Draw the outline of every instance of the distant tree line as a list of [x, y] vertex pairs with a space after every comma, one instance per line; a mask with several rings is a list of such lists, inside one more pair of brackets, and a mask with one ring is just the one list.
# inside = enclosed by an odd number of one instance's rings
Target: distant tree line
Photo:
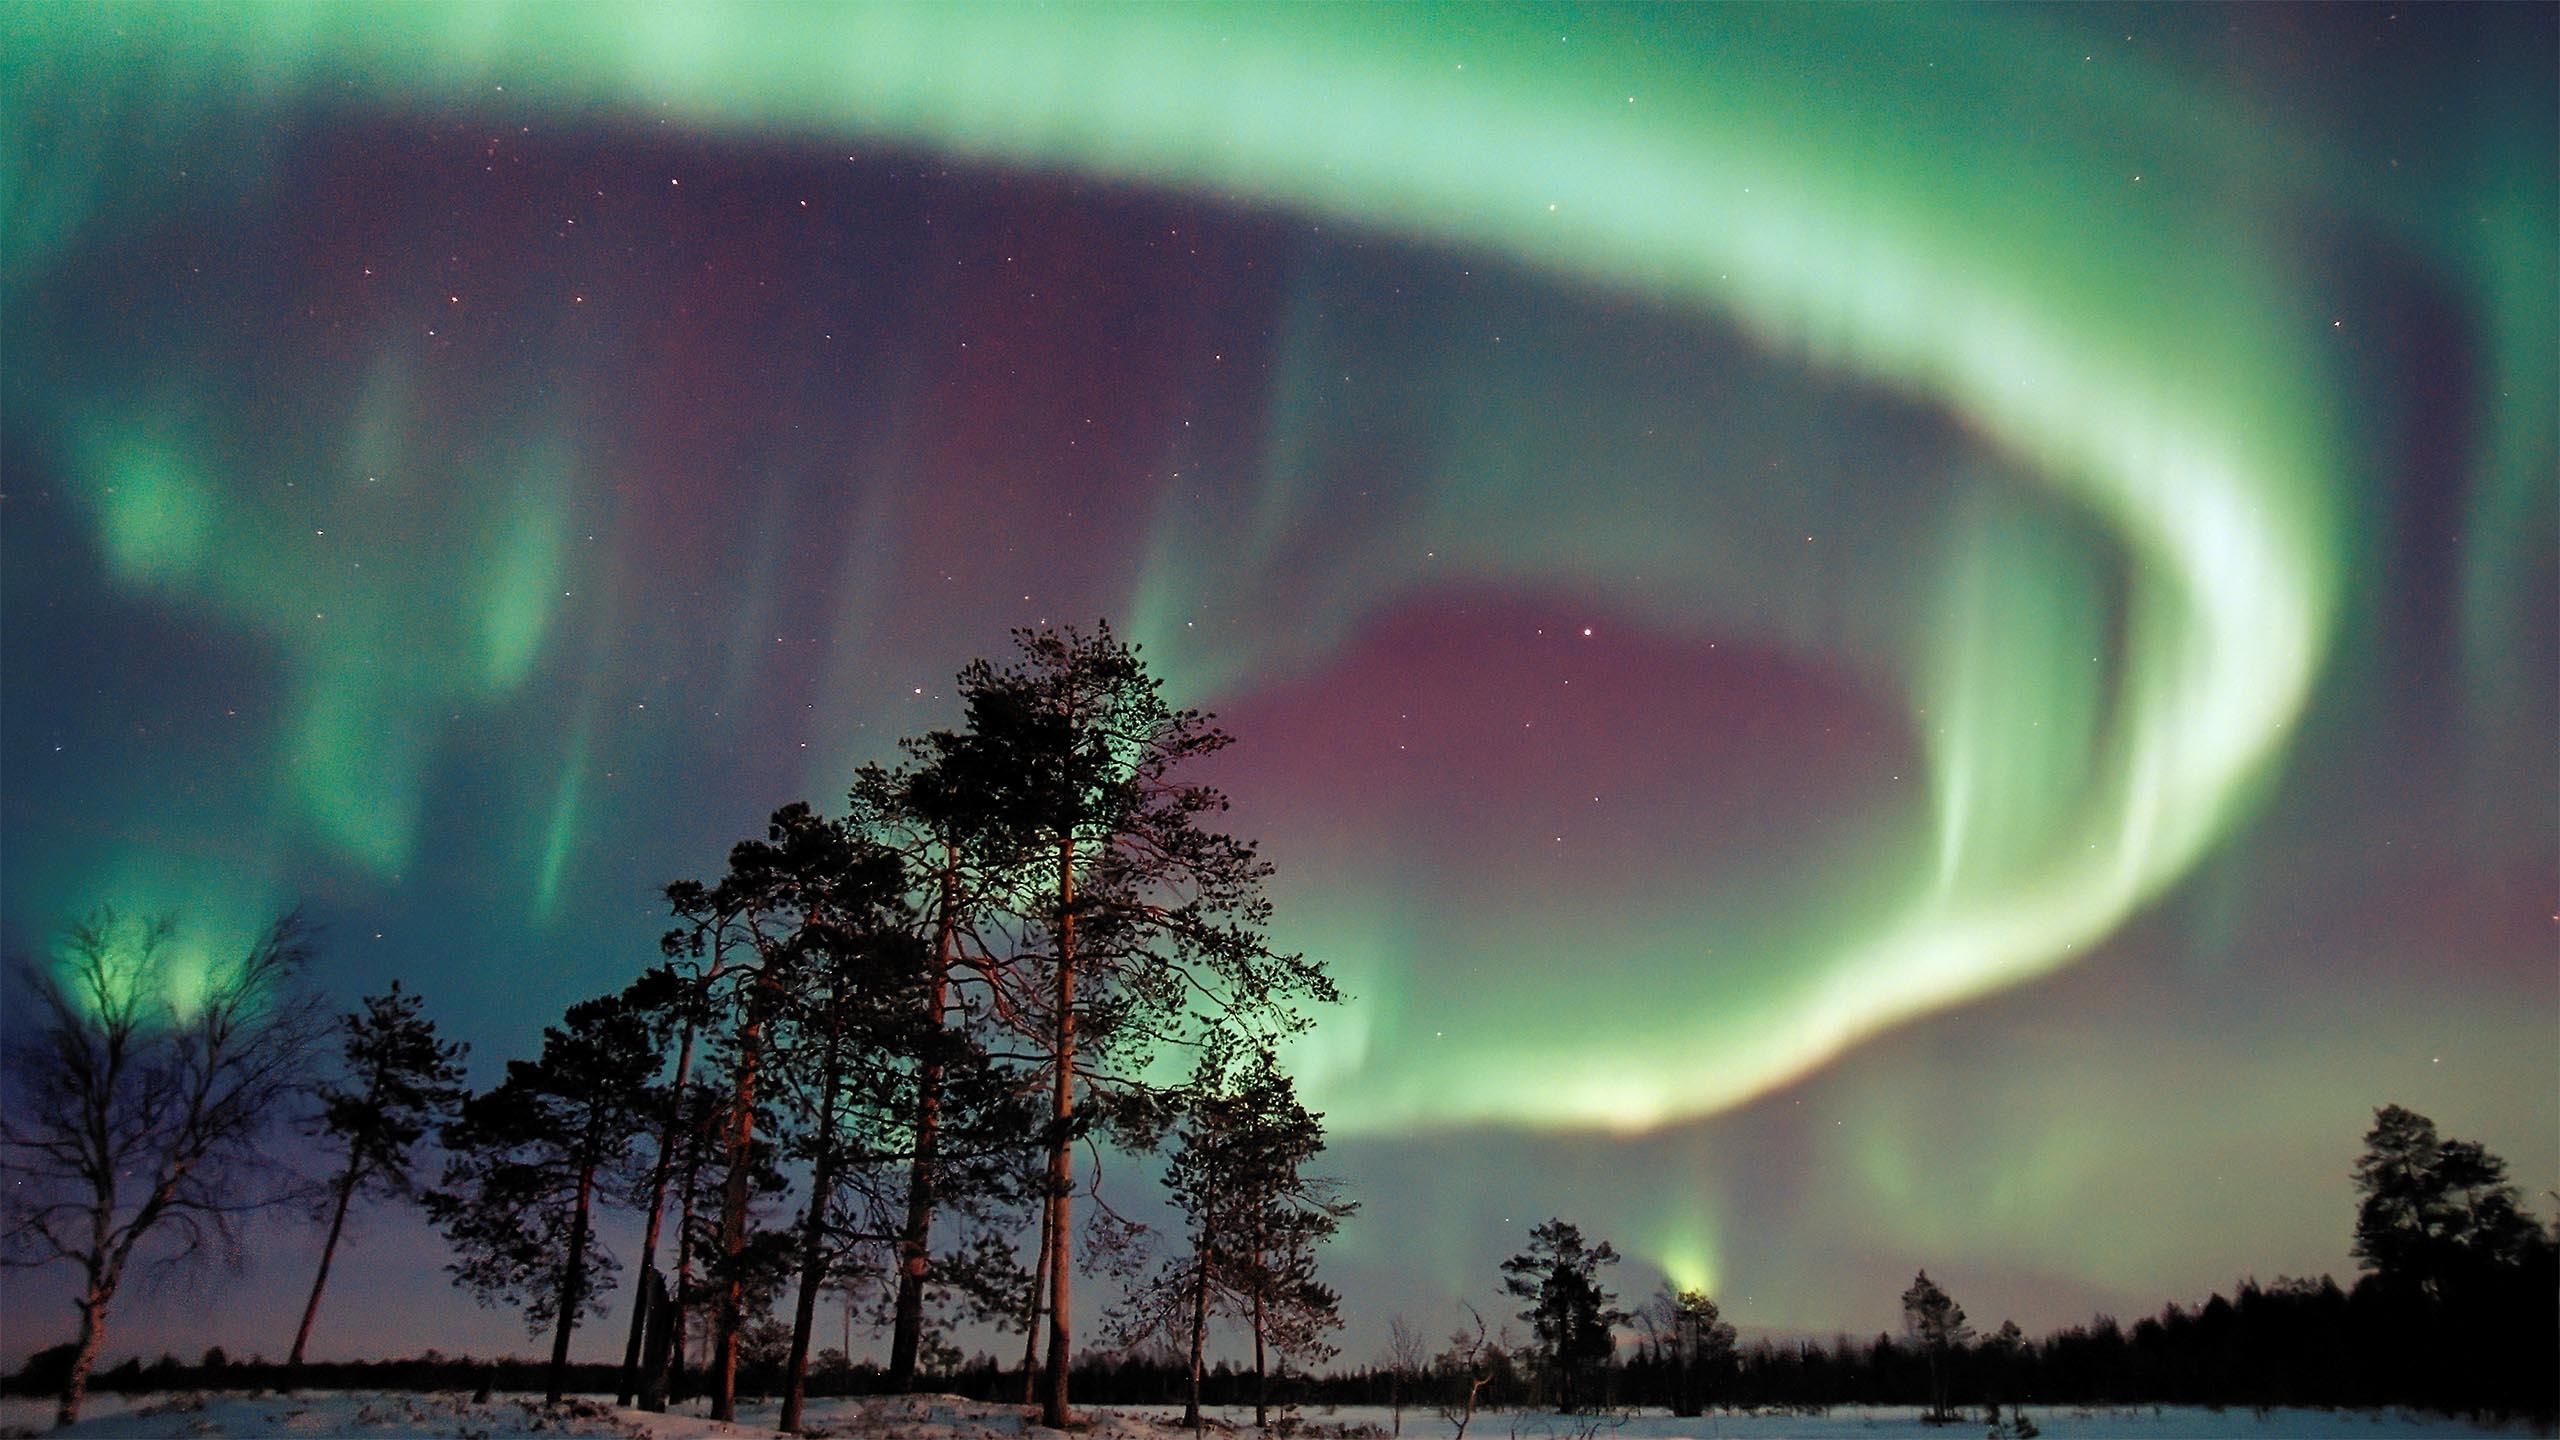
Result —
[[2350, 1290], [2327, 1277], [2256, 1282], [2125, 1325], [2106, 1315], [2031, 1341], [2011, 1322], [1983, 1335], [1944, 1288], [1922, 1270], [1901, 1297], [1902, 1335], [1742, 1343], [1705, 1293], [1667, 1285], [1636, 1312], [1621, 1312], [1602, 1278], [1617, 1254], [1561, 1219], [1534, 1228], [1530, 1247], [1501, 1264], [1505, 1293], [1529, 1303], [1517, 1314], [1529, 1331], [1488, 1333], [1477, 1315], [1430, 1353], [1398, 1317], [1387, 1363], [1302, 1387], [1322, 1402], [1430, 1406], [1458, 1421], [1480, 1409], [1659, 1408], [1690, 1416], [1704, 1408], [1911, 1404], [1942, 1423], [2005, 1404], [2004, 1434], [2019, 1434], [2015, 1406], [2121, 1404], [2342, 1407], [2397, 1405], [2549, 1422], [2560, 1405], [2560, 1220], [2547, 1230], [2526, 1215], [2503, 1161], [2476, 1142], [2441, 1137], [2430, 1119], [2395, 1105], [2378, 1110], [2354, 1172], [2359, 1197], [2352, 1250], [2364, 1272]]

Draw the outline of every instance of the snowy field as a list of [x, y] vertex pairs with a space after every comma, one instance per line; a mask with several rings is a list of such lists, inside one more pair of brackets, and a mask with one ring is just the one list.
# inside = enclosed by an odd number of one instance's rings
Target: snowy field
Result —
[[[773, 1404], [743, 1406], [741, 1424], [724, 1424], [702, 1417], [698, 1403], [685, 1413], [654, 1415], [616, 1410], [599, 1398], [576, 1399], [554, 1410], [533, 1397], [506, 1396], [481, 1405], [458, 1396], [313, 1392], [255, 1397], [94, 1397], [84, 1422], [68, 1431], [50, 1431], [50, 1404], [29, 1399], [0, 1399], [0, 1434], [78, 1437], [83, 1440], [217, 1440], [225, 1438], [426, 1440], [430, 1437], [506, 1440], [612, 1437], [622, 1440], [703, 1440], [775, 1436]], [[2049, 1440], [2309, 1440], [2372, 1437], [2530, 1435], [2529, 1428], [2486, 1429], [2453, 1419], [2405, 1412], [2223, 1411], [2175, 1407], [2098, 1410], [2030, 1407], [2028, 1417]], [[1477, 1415], [1467, 1440], [1883, 1440], [1968, 1440], [1986, 1429], [1978, 1420], [1944, 1427], [1922, 1426], [1911, 1407], [1839, 1408], [1825, 1415], [1731, 1414], [1684, 1420], [1648, 1413], [1613, 1422], [1494, 1412]], [[1029, 1423], [1025, 1410], [943, 1397], [816, 1400], [810, 1404], [810, 1434], [900, 1440], [1034, 1440], [1057, 1433]], [[1089, 1414], [1092, 1440], [1180, 1440], [1191, 1433], [1175, 1424], [1178, 1411], [1161, 1407], [1098, 1408]], [[1307, 1410], [1299, 1434], [1320, 1437], [1386, 1435], [1392, 1420], [1384, 1409]], [[1413, 1440], [1449, 1440], [1455, 1428], [1432, 1412], [1407, 1410], [1402, 1433]], [[1249, 1410], [1216, 1412], [1210, 1433], [1251, 1435]]]
[[[2404, 1412], [2269, 1411], [2263, 1420], [2245, 1408], [2219, 1412], [2193, 1407], [2098, 1409], [2027, 1407], [2026, 1414], [2046, 1440], [2326, 1440], [2330, 1437], [2524, 1437], [2540, 1433], [2528, 1427], [2489, 1428], [2446, 1417]], [[1824, 1415], [1718, 1414], [1683, 1420], [1658, 1412], [1642, 1412], [1617, 1423], [1542, 1414], [1479, 1413], [1467, 1429], [1467, 1440], [1851, 1440], [1892, 1440], [1974, 1440], [1986, 1432], [1978, 1409], [1967, 1412], [1967, 1422], [1940, 1427], [1920, 1424], [1918, 1407], [1835, 1407]], [[1310, 1428], [1329, 1434], [1342, 1427], [1374, 1426], [1382, 1436], [1393, 1424], [1388, 1411], [1364, 1407], [1314, 1408], [1301, 1415]], [[1407, 1409], [1403, 1419], [1403, 1440], [1450, 1440], [1455, 1427], [1432, 1411]], [[1216, 1412], [1249, 1434], [1252, 1413], [1246, 1409]], [[1179, 1408], [1137, 1412], [1178, 1418]]]

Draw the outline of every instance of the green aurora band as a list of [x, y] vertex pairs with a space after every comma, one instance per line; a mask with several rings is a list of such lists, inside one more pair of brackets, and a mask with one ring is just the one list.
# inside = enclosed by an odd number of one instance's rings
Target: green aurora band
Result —
[[[1877, 861], [1852, 921], [1740, 1004], [1675, 992], [1657, 1044], [1551, 1047], [1551, 1037], [1487, 1035], [1399, 1053], [1393, 897], [1345, 893], [1324, 933], [1363, 999], [1300, 1057], [1319, 1100], [1345, 1130], [1482, 1122], [1632, 1131], [1728, 1109], [1801, 1078], [1880, 1030], [2067, 966], [2187, 873], [2242, 820], [2284, 752], [2334, 638], [2355, 533], [2323, 316], [2309, 307], [2295, 239], [2268, 217], [2326, 184], [2320, 147], [2268, 114], [2128, 50], [2094, 75], [2035, 12], [1827, 7], [1716, 12], [1713, 45], [1656, 43], [1698, 15], [1311, 5], [1239, 12], [1195, 7], [365, 5], [275, 3], [212, 7], [7, 6], [7, 91], [24, 102], [122, 76], [122, 108], [327, 103], [345, 73], [423, 111], [470, 107], [492, 91], [567, 119], [623, 111], [758, 138], [873, 138], [991, 163], [1178, 189], [1508, 260], [1640, 301], [1713, 315], [1776, 352], [1944, 409], [2044, 494], [1996, 485], [1948, 525], [1937, 575], [1888, 627], [1854, 638], [1739, 595], [1671, 538], [1631, 541], [1675, 590], [1622, 597], [1663, 625], [1834, 651], [1904, 697], [1928, 770], [1926, 859]], [[121, 413], [100, 416], [85, 461], [110, 561], [127, 582], [199, 595], [284, 644], [302, 693], [283, 822], [377, 874], [399, 869], [414, 829], [430, 717], [523, 683], [566, 568], [561, 499], [580, 458], [547, 416], [512, 417], [486, 442], [492, 468], [533, 466], [475, 564], [479, 594], [383, 674], [292, 643], [296, 616], [359, 596], [314, 594], [290, 572], [228, 556], [202, 457]], [[1187, 642], [1182, 607], [1211, 591], [1248, 606], [1286, 559], [1267, 539], [1313, 497], [1285, 424], [1243, 542], [1205, 549], [1175, 500], [1133, 600], [1134, 632], [1193, 698], [1306, 669], [1417, 581], [1373, 568], [1340, 576], [1322, 611], [1229, 632], [1218, 650]], [[2413, 211], [2378, 216], [2517, 305], [2491, 316], [2492, 388], [2522, 397], [2485, 417], [2483, 508], [2530, 516], [2551, 444], [2550, 270], [2548, 174], [2439, 236]], [[78, 161], [39, 164], [13, 145], [4, 181], [12, 287], [90, 224]], [[2463, 584], [2468, 673], [2498, 674], [2499, 597], [2534, 560], [2531, 525], [2509, 523]], [[541, 844], [539, 908], [555, 902], [588, 761], [584, 717]], [[1542, 565], [1533, 529], [1456, 545], [1446, 574], [1533, 577]], [[1686, 1282], [1713, 1276], [1712, 1226], [1666, 1218], [1663, 1263]], [[2124, 583], [2111, 597], [2046, 514], [2094, 525]], [[1982, 118], [2043, 112], [2069, 84], [2091, 113], [2061, 137]], [[1431, 478], [1445, 521], [1480, 499], [1456, 465]], [[396, 429], [401, 376], [386, 370], [366, 405]], [[1433, 517], [1379, 543], [1421, 549]], [[1676, 911], [1642, 921], [1678, 945]]]

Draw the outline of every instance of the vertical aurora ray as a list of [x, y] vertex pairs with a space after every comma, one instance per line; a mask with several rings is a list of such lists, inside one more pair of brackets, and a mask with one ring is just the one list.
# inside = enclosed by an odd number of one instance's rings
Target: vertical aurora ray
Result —
[[581, 838], [591, 761], [593, 715], [592, 704], [581, 704], [559, 784], [542, 837], [535, 875], [534, 910], [537, 917], [547, 921], [557, 913], [564, 881]]

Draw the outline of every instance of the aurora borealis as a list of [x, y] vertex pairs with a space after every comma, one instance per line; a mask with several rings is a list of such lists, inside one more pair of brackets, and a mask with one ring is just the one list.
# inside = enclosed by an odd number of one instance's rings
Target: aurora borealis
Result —
[[[1562, 1212], [1764, 1328], [1875, 1329], [1898, 1276], [1926, 1263], [1979, 1318], [2043, 1325], [2190, 1296], [2247, 1272], [2345, 1270], [2347, 1159], [2372, 1106], [2402, 1100], [2506, 1154], [2529, 1192], [2560, 1180], [2552, 925], [2560, 850], [2555, 32], [2549, 9], [1628, 9], [356, 6], [0, 7], [7, 515], [0, 872], [13, 951], [91, 902], [181, 910], [208, 943], [301, 896], [332, 924], [330, 983], [346, 996], [402, 975], [493, 1068], [564, 1003], [616, 982], [654, 953], [658, 883], [703, 870], [779, 802], [838, 799], [852, 766], [953, 715], [948, 677], [1016, 625], [1110, 616], [1242, 739], [1218, 775], [1279, 869], [1280, 938], [1325, 955], [1355, 997], [1295, 1057], [1365, 1208], [1336, 1261], [1362, 1346], [1387, 1313], [1483, 1297], [1516, 1228]], [[479, 1324], [424, 1260], [376, 1281], [439, 1336]]]

